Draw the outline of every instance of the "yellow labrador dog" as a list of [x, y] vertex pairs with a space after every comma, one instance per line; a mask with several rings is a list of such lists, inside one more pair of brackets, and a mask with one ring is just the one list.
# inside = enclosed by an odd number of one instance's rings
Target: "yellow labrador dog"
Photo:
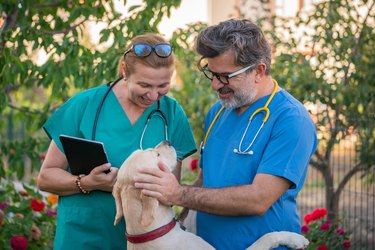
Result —
[[[141, 195], [141, 190], [134, 187], [133, 177], [137, 174], [138, 170], [144, 168], [158, 168], [158, 162], [161, 161], [172, 170], [176, 164], [176, 152], [169, 142], [162, 142], [154, 148], [145, 150], [138, 150], [132, 153], [122, 165], [118, 173], [117, 180], [113, 189], [113, 194], [116, 204], [116, 215], [114, 224], [116, 225], [124, 215], [126, 222], [127, 249], [132, 250], [138, 249], [140, 250], [153, 249], [173, 250], [177, 249], [186, 250], [215, 250], [212, 246], [196, 235], [187, 231], [182, 230], [179, 223], [174, 219], [175, 215], [172, 208], [159, 203], [157, 199]], [[266, 250], [271, 249], [280, 245], [286, 245], [295, 249], [306, 247], [308, 244], [308, 240], [301, 235], [289, 232], [276, 232], [267, 234], [262, 237], [246, 250]]]

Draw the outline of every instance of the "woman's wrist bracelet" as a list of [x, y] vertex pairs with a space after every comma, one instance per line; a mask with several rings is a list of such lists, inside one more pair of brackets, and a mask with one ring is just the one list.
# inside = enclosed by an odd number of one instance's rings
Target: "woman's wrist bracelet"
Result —
[[81, 178], [85, 176], [86, 175], [78, 175], [76, 181], [75, 180], [76, 185], [80, 191], [82, 193], [88, 195], [86, 194], [90, 194], [90, 191], [85, 190], [82, 186], [81, 183]]

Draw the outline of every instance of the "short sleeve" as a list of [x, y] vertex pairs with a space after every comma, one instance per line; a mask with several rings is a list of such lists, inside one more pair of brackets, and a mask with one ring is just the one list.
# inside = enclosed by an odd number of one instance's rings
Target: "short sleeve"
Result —
[[271, 138], [266, 147], [257, 172], [275, 175], [287, 179], [293, 183], [292, 188], [300, 188], [298, 183], [302, 183], [312, 152], [314, 152], [317, 145], [316, 134], [314, 125], [309, 117], [292, 115], [284, 117], [276, 122]]
[[63, 134], [80, 137], [80, 123], [88, 103], [89, 99], [88, 97], [81, 94], [77, 94], [71, 98], [56, 110], [50, 117], [43, 126], [43, 128], [47, 134], [57, 145], [63, 153], [63, 149], [59, 137], [62, 133]]
[[191, 155], [197, 151], [195, 142], [193, 134], [189, 123], [185, 113], [181, 106], [178, 103], [175, 107], [175, 118], [173, 122], [173, 127], [171, 141], [172, 145], [176, 148], [177, 156], [178, 160], [182, 160], [187, 157]]

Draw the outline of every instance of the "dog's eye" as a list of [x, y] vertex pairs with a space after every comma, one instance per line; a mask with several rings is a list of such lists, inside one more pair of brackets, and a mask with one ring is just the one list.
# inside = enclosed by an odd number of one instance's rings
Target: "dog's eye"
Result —
[[157, 153], [157, 157], [161, 156], [160, 155], [160, 153]]

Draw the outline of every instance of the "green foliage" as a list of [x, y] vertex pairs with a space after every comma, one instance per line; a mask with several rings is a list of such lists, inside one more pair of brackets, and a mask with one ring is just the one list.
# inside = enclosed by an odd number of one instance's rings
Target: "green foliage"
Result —
[[[338, 215], [338, 203], [340, 195], [346, 183], [358, 172], [370, 174], [375, 164], [375, 70], [375, 34], [374, 30], [375, 20], [375, 1], [360, 1], [333, 0], [329, 1], [322, 1], [315, 5], [313, 10], [299, 12], [296, 18], [273, 18], [271, 28], [267, 33], [274, 40], [275, 54], [275, 60], [272, 70], [272, 74], [281, 86], [285, 88], [306, 105], [316, 125], [318, 133], [319, 146], [310, 163], [313, 167], [322, 172], [326, 186], [326, 198], [327, 206], [333, 216]], [[334, 145], [353, 134], [357, 137], [357, 158], [351, 169], [341, 180], [337, 188], [333, 186], [335, 182], [330, 164], [330, 159]]]
[[[6, 162], [5, 166], [0, 166], [0, 177], [8, 176], [12, 173], [16, 172], [19, 179], [25, 174], [25, 161], [31, 158], [31, 171], [40, 167], [39, 155], [46, 151], [48, 139], [40, 128], [50, 114], [77, 91], [99, 85], [110, 81], [116, 78], [118, 61], [124, 51], [129, 40], [136, 35], [152, 32], [158, 32], [157, 27], [164, 15], [169, 16], [171, 9], [180, 5], [181, 0], [165, 1], [146, 0], [140, 5], [131, 7], [129, 12], [120, 14], [115, 7], [113, 1], [83, 1], [79, 0], [69, 1], [52, 1], [6, 0], [0, 2], [0, 12], [2, 16], [0, 20], [0, 89], [5, 94], [0, 94], [0, 150], [1, 163]], [[104, 27], [100, 32], [100, 42], [96, 45], [91, 42], [89, 30], [92, 25], [105, 23]], [[43, 51], [47, 54], [45, 62], [38, 62], [38, 53]]]
[[196, 65], [200, 58], [197, 53], [193, 50], [194, 42], [200, 30], [206, 27], [206, 25], [199, 23], [187, 25], [187, 28], [175, 30], [171, 42], [173, 45], [175, 54], [178, 60], [177, 67], [179, 85], [174, 89], [171, 90], [172, 95], [177, 99], [184, 109], [191, 125], [195, 136], [197, 147], [203, 139], [203, 127], [205, 115], [210, 107], [217, 99], [214, 91], [212, 91], [210, 82], [198, 69]]
[[[56, 207], [55, 200], [50, 199], [48, 201], [46, 196], [38, 192], [35, 185], [24, 185], [21, 189], [16, 187], [15, 183], [1, 179], [0, 190], [0, 249], [12, 249], [10, 243], [12, 237], [19, 235], [23, 235], [26, 239], [28, 243], [28, 249], [32, 250], [47, 249], [51, 249], [54, 236], [56, 220]], [[40, 203], [41, 207], [36, 207], [31, 203], [37, 199]]]
[[273, 71], [276, 78], [297, 98], [307, 104], [311, 103], [315, 104], [315, 109], [311, 107], [310, 111], [315, 118], [320, 138], [320, 144], [330, 148], [334, 144], [346, 137], [350, 128], [354, 128], [364, 144], [361, 149], [363, 156], [367, 158], [365, 162], [374, 164], [375, 160], [373, 135], [375, 131], [373, 120], [375, 116], [375, 70], [375, 34], [373, 30], [375, 14], [374, 4], [366, 1], [347, 1], [335, 0], [322, 2], [316, 5], [311, 15], [301, 12], [294, 21], [283, 19], [274, 21], [275, 28], [278, 32], [273, 34], [277, 53]]

